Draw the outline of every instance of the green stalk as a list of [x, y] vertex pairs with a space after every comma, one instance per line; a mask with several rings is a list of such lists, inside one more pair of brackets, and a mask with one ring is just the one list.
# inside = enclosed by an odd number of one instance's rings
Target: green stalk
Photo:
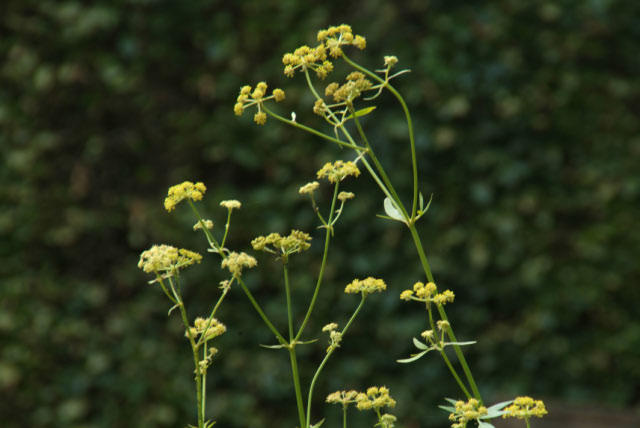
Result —
[[270, 115], [276, 119], [285, 123], [303, 130], [337, 144], [343, 147], [350, 148], [356, 150], [365, 150], [365, 149], [354, 144], [350, 144], [325, 134], [318, 131], [314, 129], [298, 123], [292, 120], [289, 120], [273, 112], [267, 108], [263, 104], [262, 108], [266, 113]]
[[467, 398], [468, 399], [472, 397], [468, 390], [460, 378], [455, 369], [452, 365], [445, 352], [443, 348], [440, 352], [442, 357], [450, 371], [453, 376], [460, 387]]
[[346, 428], [347, 426], [347, 406], [343, 406], [343, 428]]
[[[335, 348], [328, 351], [313, 377], [312, 381], [310, 385], [307, 403], [307, 418], [305, 428], [308, 428], [310, 425], [311, 408], [313, 392], [316, 382], [320, 374], [328, 360], [335, 350]], [[362, 294], [362, 297], [360, 303], [347, 323], [341, 333], [342, 337], [344, 335], [354, 320], [361, 309], [363, 305], [366, 298], [366, 294]]]
[[[462, 367], [468, 382], [474, 394], [474, 396], [482, 405], [483, 401], [467, 362], [459, 345], [453, 345], [457, 357]], [[419, 236], [416, 229], [415, 224], [412, 223], [409, 228], [421, 261], [425, 273], [430, 283], [431, 282], [435, 282], [428, 262]], [[443, 321], [448, 321], [443, 305], [438, 305], [438, 311]], [[447, 329], [447, 334], [452, 342], [458, 342], [450, 325]]]
[[290, 283], [289, 283], [287, 262], [286, 255], [283, 255], [283, 265], [285, 285], [286, 295], [287, 310], [288, 322], [289, 334], [290, 342], [292, 342], [294, 338], [293, 331], [293, 317], [291, 303]]
[[374, 73], [352, 61], [343, 52], [342, 57], [349, 65], [366, 74], [381, 84], [383, 84], [399, 101], [404, 111], [407, 122], [409, 134], [412, 160], [413, 186], [413, 193], [412, 212], [411, 219], [415, 219], [417, 206], [418, 194], [417, 160], [415, 146], [415, 142], [414, 133], [411, 116], [408, 108], [403, 98], [397, 90], [387, 81], [382, 79]]
[[403, 216], [408, 220], [410, 219], [399, 197], [385, 172], [382, 166], [369, 143], [367, 138], [356, 115], [352, 105], [350, 104], [349, 109], [354, 119], [358, 131], [365, 145], [368, 150], [368, 154], [371, 158], [377, 170], [389, 191], [391, 193], [396, 204], [402, 211]]
[[304, 319], [294, 339], [295, 342], [300, 338], [309, 320], [317, 299], [322, 282], [325, 268], [328, 256], [328, 251], [331, 234], [331, 229], [330, 227], [338, 194], [339, 182], [335, 185], [329, 218], [327, 225], [324, 250], [322, 261], [316, 285], [312, 299]]
[[228, 211], [227, 223], [226, 221], [225, 227], [225, 231], [220, 245], [221, 245], [221, 248], [223, 248], [226, 241], [226, 240], [230, 226], [230, 222], [232, 210], [230, 208]]
[[289, 352], [291, 363], [293, 377], [294, 381], [294, 385], [296, 396], [297, 406], [299, 415], [300, 423], [300, 427], [305, 427], [305, 413], [303, 404], [302, 399], [302, 394], [300, 384], [296, 355], [295, 350], [295, 346], [289, 346]]

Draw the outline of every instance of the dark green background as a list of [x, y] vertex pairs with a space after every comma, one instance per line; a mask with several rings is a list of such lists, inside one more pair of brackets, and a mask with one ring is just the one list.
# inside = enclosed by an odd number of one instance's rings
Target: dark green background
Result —
[[[640, 402], [640, 331], [639, 316], [640, 202], [640, 2], [626, 0], [504, 1], [290, 1], [4, 0], [0, 6], [0, 414], [2, 427], [182, 427], [195, 421], [190, 354], [177, 316], [167, 319], [168, 302], [136, 267], [139, 253], [154, 243], [167, 243], [205, 252], [204, 239], [190, 230], [193, 220], [184, 206], [168, 215], [161, 204], [169, 186], [185, 180], [202, 181], [210, 188], [201, 207], [221, 227], [225, 212], [216, 205], [222, 199], [240, 199], [244, 206], [233, 219], [230, 246], [248, 252], [250, 238], [296, 227], [313, 233], [314, 245], [310, 253], [294, 258], [296, 303], [308, 300], [321, 251], [322, 234], [307, 203], [296, 194], [324, 162], [346, 156], [346, 151], [271, 120], [262, 128], [231, 112], [239, 86], [264, 80], [287, 91], [287, 100], [276, 108], [284, 115], [295, 109], [299, 121], [322, 127], [299, 75], [291, 81], [282, 74], [281, 55], [303, 44], [314, 44], [316, 30], [345, 22], [367, 38], [368, 48], [352, 57], [370, 68], [380, 67], [383, 55], [394, 54], [411, 73], [396, 80], [414, 115], [422, 192], [435, 198], [419, 227], [438, 283], [457, 294], [449, 315], [461, 340], [479, 340], [467, 353], [482, 391], [491, 401], [524, 393], [554, 401], [637, 409]], [[318, 385], [315, 416], [327, 412], [329, 427], [338, 423], [338, 414], [321, 403], [332, 390], [386, 384], [398, 402], [395, 412], [405, 427], [446, 426], [446, 414], [436, 408], [443, 398], [461, 395], [435, 355], [408, 366], [394, 363], [412, 352], [411, 339], [426, 327], [421, 307], [399, 301], [398, 294], [422, 276], [409, 234], [400, 225], [375, 218], [382, 210], [382, 197], [368, 176], [345, 185], [358, 194], [339, 223], [319, 309], [307, 331], [311, 339], [327, 321], [345, 322], [358, 300], [340, 291], [352, 278], [373, 275], [386, 279], [389, 292], [372, 296]], [[297, 421], [286, 353], [257, 347], [274, 342], [238, 288], [234, 289], [218, 315], [230, 330], [218, 341], [221, 352], [210, 374], [209, 413], [223, 427], [292, 427]], [[371, 141], [403, 196], [410, 194], [407, 134], [399, 104], [387, 93], [364, 123]], [[193, 317], [206, 314], [218, 295], [217, 282], [225, 277], [210, 254], [204, 263], [186, 273], [186, 300]], [[283, 327], [283, 297], [277, 263], [259, 255], [260, 269], [245, 276], [269, 314]], [[304, 383], [323, 354], [325, 337], [301, 350]], [[370, 414], [352, 415], [353, 426], [374, 425]]]

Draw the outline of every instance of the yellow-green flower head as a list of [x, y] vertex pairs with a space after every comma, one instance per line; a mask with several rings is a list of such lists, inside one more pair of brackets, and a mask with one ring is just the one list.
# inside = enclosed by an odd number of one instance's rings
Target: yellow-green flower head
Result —
[[356, 397], [358, 396], [358, 392], [354, 390], [349, 390], [347, 391], [337, 391], [332, 393], [327, 396], [326, 401], [327, 403], [336, 404], [341, 404], [347, 408], [348, 404], [356, 402]]
[[346, 162], [339, 160], [332, 163], [326, 163], [317, 173], [317, 179], [327, 178], [332, 183], [336, 183], [342, 180], [348, 176], [358, 177], [360, 175], [360, 171], [356, 165], [356, 164], [350, 161]]
[[204, 335], [204, 340], [207, 341], [219, 336], [226, 332], [226, 326], [213, 317], [206, 319], [198, 316], [194, 322], [194, 326], [189, 328], [185, 333], [186, 338], [187, 337], [191, 336], [191, 338], [196, 339], [200, 335]]
[[421, 337], [422, 337], [426, 340], [431, 340], [434, 338], [434, 334], [433, 330], [426, 330], [421, 333]]
[[356, 397], [356, 401], [358, 410], [366, 410], [373, 409], [377, 411], [384, 407], [395, 407], [396, 402], [389, 394], [389, 389], [383, 386], [384, 387], [372, 387], [368, 388], [366, 393], [359, 393]]
[[338, 324], [336, 323], [328, 323], [330, 324], [326, 324], [322, 329], [322, 332], [330, 332], [335, 330], [338, 328]]
[[352, 29], [349, 25], [343, 24], [342, 25], [329, 27], [328, 29], [320, 30], [317, 35], [318, 42], [324, 42], [332, 57], [336, 58], [342, 55], [342, 51], [341, 46], [348, 45], [352, 45], [362, 50], [366, 47], [366, 42], [365, 38], [359, 35], [353, 36]]
[[257, 112], [256, 112], [254, 116], [254, 122], [259, 125], [263, 125], [266, 123], [267, 117], [265, 113], [261, 111]]
[[193, 183], [189, 181], [182, 182], [183, 183], [170, 187], [168, 191], [168, 195], [165, 199], [164, 204], [165, 209], [170, 213], [178, 203], [185, 199], [188, 199], [194, 201], [198, 201], [202, 199], [206, 189], [205, 185], [201, 182]]
[[346, 202], [344, 201], [352, 199], [356, 196], [353, 194], [355, 193], [342, 191], [338, 195], [338, 200], [342, 201], [340, 202]]
[[478, 420], [479, 418], [488, 414], [488, 411], [486, 407], [480, 405], [479, 401], [471, 397], [467, 402], [461, 401], [457, 401], [455, 405], [455, 412], [449, 415], [449, 420], [453, 421], [452, 428], [462, 428], [466, 427], [467, 423], [474, 420]]
[[166, 245], [154, 245], [148, 250], [141, 253], [138, 265], [138, 267], [147, 273], [153, 273], [160, 274], [167, 273], [172, 274], [179, 269], [182, 269], [195, 263], [200, 263], [203, 257], [199, 254], [185, 249], [178, 249], [172, 246]]
[[285, 92], [281, 89], [277, 88], [273, 90], [271, 95], [267, 97], [267, 86], [266, 82], [259, 82], [253, 90], [251, 86], [246, 85], [242, 87], [236, 101], [234, 108], [234, 113], [239, 116], [243, 114], [244, 110], [248, 107], [257, 106], [258, 110], [254, 117], [255, 122], [260, 125], [264, 125], [267, 119], [266, 115], [262, 110], [262, 106], [264, 102], [273, 99], [277, 102], [279, 102], [285, 99]]
[[453, 302], [455, 297], [454, 293], [450, 290], [446, 290], [442, 293], [436, 294], [432, 299], [433, 302], [438, 305], [443, 305], [447, 303], [451, 303]]
[[301, 195], [307, 194], [311, 195], [319, 186], [319, 184], [317, 181], [313, 181], [306, 184], [299, 189], [299, 194], [303, 194]]
[[285, 98], [285, 92], [281, 89], [277, 88], [273, 90], [272, 95], [273, 95], [276, 102], [280, 102], [284, 100]]
[[194, 224], [193, 229], [195, 231], [201, 229], [203, 224], [206, 229], [212, 229], [214, 224], [212, 223], [214, 222], [208, 219], [206, 220], [201, 221], [203, 222], [198, 221], [198, 222]]
[[308, 69], [315, 71], [319, 78], [324, 79], [329, 72], [333, 71], [333, 64], [327, 60], [326, 50], [324, 44], [320, 44], [314, 48], [305, 45], [298, 48], [292, 53], [286, 53], [283, 57], [282, 61], [285, 66], [284, 73], [289, 77], [293, 77], [295, 70], [300, 69], [300, 71], [304, 71]]
[[381, 428], [394, 428], [397, 419], [394, 415], [390, 414], [385, 414], [381, 416], [380, 420], [380, 424]]
[[242, 272], [244, 268], [252, 268], [258, 265], [256, 259], [250, 256], [243, 252], [241, 253], [231, 252], [226, 258], [222, 260], [221, 267], [226, 268], [230, 271], [233, 276], [237, 277], [241, 276]]
[[354, 279], [351, 283], [347, 285], [345, 289], [345, 293], [353, 294], [358, 293], [369, 294], [375, 292], [380, 292], [386, 290], [386, 283], [382, 279], [378, 279], [371, 277], [369, 277], [363, 280], [358, 279]]
[[223, 207], [227, 208], [228, 210], [239, 209], [242, 207], [241, 202], [240, 202], [236, 200], [225, 200], [220, 202], [220, 206]]
[[450, 323], [448, 321], [444, 320], [438, 320], [437, 323], [437, 328], [442, 331], [450, 327]]
[[400, 298], [401, 300], [410, 301], [413, 295], [413, 290], [405, 290], [400, 294]]
[[521, 397], [517, 397], [511, 405], [504, 409], [507, 413], [503, 414], [503, 418], [512, 417], [519, 419], [528, 419], [534, 416], [537, 417], [542, 417], [548, 413], [542, 400], [534, 400], [533, 398], [526, 396]]
[[313, 112], [316, 114], [320, 116], [324, 116], [329, 110], [326, 104], [323, 99], [319, 99], [314, 103]]
[[336, 102], [346, 102], [350, 103], [357, 98], [364, 92], [371, 89], [373, 85], [368, 79], [366, 79], [364, 74], [358, 71], [350, 73], [347, 77], [347, 82], [337, 88], [332, 86], [330, 89], [331, 94]]
[[398, 58], [395, 56], [384, 56], [384, 63], [385, 67], [391, 68], [397, 64], [398, 62]]
[[272, 233], [266, 236], [260, 236], [254, 239], [251, 243], [254, 250], [259, 251], [263, 251], [273, 253], [278, 253], [287, 255], [304, 251], [310, 248], [311, 244], [309, 243], [312, 239], [308, 234], [298, 230], [292, 229], [290, 234], [284, 237], [277, 233]]

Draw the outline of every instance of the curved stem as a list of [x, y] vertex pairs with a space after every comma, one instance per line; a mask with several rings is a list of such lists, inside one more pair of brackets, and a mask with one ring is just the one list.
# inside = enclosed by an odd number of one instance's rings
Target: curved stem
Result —
[[354, 144], [350, 144], [325, 134], [318, 131], [314, 129], [298, 123], [292, 120], [289, 120], [275, 113], [267, 108], [263, 104], [262, 108], [265, 112], [280, 121], [303, 130], [337, 144], [343, 147], [349, 148], [357, 150], [365, 150], [365, 149]]
[[331, 234], [331, 224], [338, 193], [339, 186], [339, 182], [337, 182], [334, 189], [334, 193], [331, 206], [331, 210], [329, 216], [329, 221], [327, 226], [323, 256], [319, 273], [313, 296], [304, 319], [294, 339], [295, 342], [300, 338], [309, 320], [315, 305], [323, 279], [326, 264], [328, 257], [328, 251]]
[[415, 219], [417, 206], [418, 194], [417, 161], [414, 132], [410, 112], [403, 98], [397, 90], [386, 80], [385, 80], [349, 59], [343, 52], [342, 57], [349, 65], [366, 74], [386, 87], [399, 101], [404, 111], [407, 122], [409, 134], [412, 160], [413, 186], [413, 198], [411, 219]]
[[[328, 351], [313, 377], [312, 381], [310, 385], [307, 403], [307, 418], [305, 428], [308, 428], [310, 425], [310, 418], [312, 399], [314, 387], [317, 380], [321, 372], [328, 360], [331, 355], [332, 355], [336, 348], [333, 348]], [[364, 304], [366, 297], [364, 293], [358, 306], [345, 326], [341, 333], [342, 337], [344, 335], [354, 320]]]

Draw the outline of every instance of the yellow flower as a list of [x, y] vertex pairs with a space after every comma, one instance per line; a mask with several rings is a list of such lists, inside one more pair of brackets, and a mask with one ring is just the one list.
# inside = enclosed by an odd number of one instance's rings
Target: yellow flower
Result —
[[360, 171], [354, 163], [350, 161], [345, 162], [339, 160], [332, 163], [326, 163], [317, 173], [317, 179], [326, 178], [332, 183], [336, 183], [342, 180], [348, 176], [352, 176], [357, 177], [360, 175]]
[[221, 267], [226, 268], [231, 272], [233, 276], [237, 277], [241, 276], [241, 274], [244, 268], [251, 268], [256, 267], [257, 263], [256, 259], [250, 256], [243, 252], [241, 253], [231, 252], [227, 257], [222, 260]]
[[319, 183], [317, 181], [313, 181], [313, 182], [308, 183], [303, 186], [299, 188], [299, 194], [311, 194], [319, 187]]
[[378, 388], [374, 386], [367, 389], [367, 393], [359, 393], [356, 397], [356, 401], [358, 410], [366, 410], [373, 409], [378, 411], [383, 407], [395, 407], [396, 402], [389, 394], [389, 389], [383, 386]]
[[398, 61], [398, 58], [395, 56], [384, 56], [384, 64], [385, 66], [390, 68], [396, 65]]
[[259, 125], [263, 125], [265, 124], [267, 119], [267, 115], [263, 112], [261, 111], [259, 111], [255, 113], [254, 118], [255, 123], [256, 123]]
[[282, 61], [285, 66], [284, 73], [289, 77], [293, 77], [295, 70], [299, 69], [304, 72], [305, 70], [310, 69], [316, 72], [319, 77], [323, 79], [327, 74], [333, 70], [333, 65], [329, 60], [328, 62], [324, 44], [320, 44], [314, 48], [305, 45], [298, 48], [293, 53], [286, 53], [283, 57]]
[[504, 409], [507, 413], [503, 414], [503, 418], [512, 417], [519, 419], [528, 419], [533, 416], [541, 418], [548, 413], [542, 400], [534, 400], [533, 398], [526, 396], [522, 397], [518, 397], [514, 400], [513, 404]]
[[358, 293], [369, 294], [375, 292], [380, 292], [386, 290], [386, 283], [382, 279], [378, 279], [371, 277], [364, 279], [365, 280], [354, 279], [351, 283], [347, 285], [345, 289], [345, 293], [353, 294]]
[[342, 54], [341, 46], [348, 45], [352, 45], [362, 50], [366, 47], [366, 42], [365, 38], [359, 35], [354, 35], [350, 26], [342, 23], [342, 25], [329, 27], [328, 29], [320, 30], [317, 35], [318, 42], [324, 42], [331, 55], [336, 58]]
[[167, 197], [165, 199], [164, 203], [165, 209], [170, 213], [178, 203], [185, 199], [188, 199], [192, 201], [198, 201], [202, 199], [206, 189], [205, 185], [201, 182], [193, 183], [189, 181], [187, 181], [169, 188]]
[[446, 290], [442, 293], [438, 294], [434, 296], [432, 300], [435, 304], [439, 305], [443, 305], [449, 302], [449, 303], [453, 302], [455, 297], [454, 293], [450, 290]]
[[197, 317], [194, 322], [194, 326], [189, 328], [185, 333], [186, 338], [187, 337], [191, 336], [191, 338], [196, 339], [198, 335], [204, 335], [206, 341], [210, 340], [223, 334], [227, 331], [226, 326], [220, 322], [214, 317], [206, 319], [201, 317]]
[[213, 227], [213, 222], [210, 220], [203, 220], [202, 222], [198, 221], [198, 222], [194, 224], [193, 229], [195, 231], [199, 229], [202, 229], [202, 225], [204, 222], [204, 227], [207, 229], [212, 229]]
[[178, 249], [172, 246], [166, 245], [154, 245], [148, 250], [141, 253], [138, 265], [138, 267], [147, 273], [152, 273], [161, 274], [166, 273], [171, 277], [177, 270], [182, 269], [195, 263], [200, 263], [203, 257], [199, 254], [185, 249]]
[[401, 300], [410, 301], [412, 296], [413, 296], [413, 290], [405, 290], [400, 294], [400, 298]]
[[311, 244], [308, 242], [312, 239], [308, 234], [298, 230], [292, 229], [290, 234], [284, 237], [277, 233], [272, 233], [266, 236], [260, 236], [254, 239], [251, 243], [254, 250], [259, 251], [263, 251], [273, 253], [279, 253], [287, 255], [304, 251], [310, 248]]
[[336, 323], [328, 323], [330, 324], [326, 324], [322, 329], [322, 332], [330, 332], [335, 330], [338, 328], [338, 324]]
[[225, 200], [220, 202], [220, 206], [223, 207], [227, 208], [228, 210], [239, 209], [241, 208], [241, 204], [239, 201], [235, 200]]
[[338, 200], [342, 201], [340, 202], [344, 202], [347, 200], [352, 199], [356, 196], [353, 194], [355, 193], [342, 191], [338, 195]]
[[481, 406], [478, 400], [472, 398], [467, 401], [469, 402], [459, 401], [455, 402], [455, 411], [449, 415], [449, 420], [453, 421], [452, 427], [466, 427], [467, 423], [474, 420], [478, 420], [479, 418], [488, 414], [488, 410], [485, 406]]
[[277, 103], [285, 99], [285, 92], [281, 89], [277, 88], [273, 90], [272, 94]]

